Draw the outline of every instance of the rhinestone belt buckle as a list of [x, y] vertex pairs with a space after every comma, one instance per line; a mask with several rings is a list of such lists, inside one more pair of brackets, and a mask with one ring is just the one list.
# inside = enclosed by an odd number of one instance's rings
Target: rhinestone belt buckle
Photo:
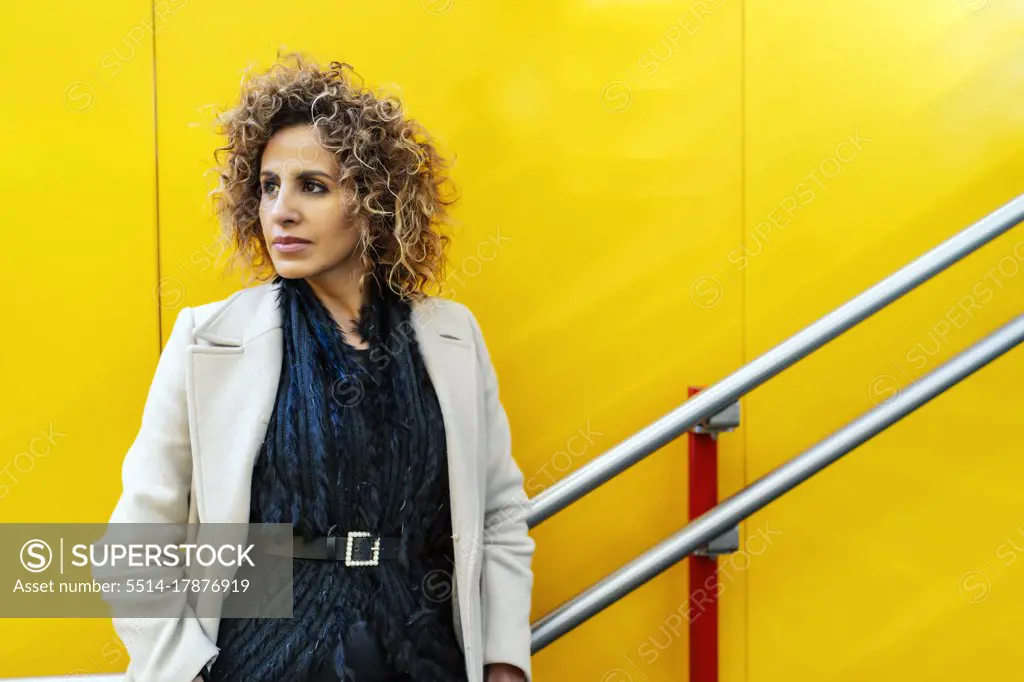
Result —
[[375, 539], [372, 546], [372, 559], [363, 561], [357, 560], [353, 560], [353, 542], [355, 538], [372, 538], [371, 533], [359, 531], [350, 531], [347, 536], [346, 552], [344, 561], [346, 566], [379, 566], [380, 538]]

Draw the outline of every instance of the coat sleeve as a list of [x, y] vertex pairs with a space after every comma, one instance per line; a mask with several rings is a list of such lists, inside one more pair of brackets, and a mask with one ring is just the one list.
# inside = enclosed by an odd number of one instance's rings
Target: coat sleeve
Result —
[[511, 439], [508, 419], [500, 400], [497, 379], [479, 324], [470, 311], [469, 316], [475, 338], [479, 371], [483, 380], [487, 451], [484, 456], [486, 469], [485, 511], [483, 537], [481, 587], [484, 664], [505, 663], [520, 667], [531, 681], [531, 632], [530, 619], [533, 577], [531, 565], [536, 542], [529, 535], [525, 517], [529, 503], [523, 487], [523, 476], [511, 453]]
[[[185, 384], [186, 351], [191, 339], [193, 312], [189, 307], [179, 312], [167, 344], [161, 353], [143, 410], [140, 428], [124, 459], [122, 469], [122, 492], [109, 523], [142, 523], [181, 524], [179, 534], [177, 526], [170, 526], [168, 542], [185, 543], [192, 474], [192, 461]], [[171, 605], [176, 612], [180, 609], [179, 617], [133, 618], [119, 616], [117, 606], [113, 606], [113, 626], [128, 651], [130, 659], [125, 680], [141, 682], [191, 682], [208, 661], [214, 658], [219, 650], [204, 633], [192, 609], [183, 596]], [[168, 580], [183, 576], [183, 570], [163, 568], [159, 576], [146, 576]]]

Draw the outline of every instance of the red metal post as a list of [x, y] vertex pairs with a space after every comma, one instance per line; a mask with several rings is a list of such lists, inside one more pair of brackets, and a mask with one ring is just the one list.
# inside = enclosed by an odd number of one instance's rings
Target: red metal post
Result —
[[[713, 557], [691, 556], [688, 561], [689, 569], [689, 652], [690, 682], [718, 682], [718, 653], [717, 562]], [[689, 520], [695, 519], [716, 505], [718, 501], [717, 480], [717, 441], [711, 434], [695, 433], [691, 430], [688, 435], [689, 455]], [[689, 396], [693, 396], [702, 389], [690, 386]]]

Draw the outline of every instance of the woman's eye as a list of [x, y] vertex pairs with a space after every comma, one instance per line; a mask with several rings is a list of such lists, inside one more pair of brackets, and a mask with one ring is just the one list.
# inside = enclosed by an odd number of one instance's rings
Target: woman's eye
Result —
[[[307, 180], [303, 182], [303, 190], [312, 193], [324, 193], [328, 190], [324, 185], [315, 181]], [[261, 190], [263, 194], [271, 194], [277, 190], [277, 183], [273, 181], [266, 181], [261, 186]]]

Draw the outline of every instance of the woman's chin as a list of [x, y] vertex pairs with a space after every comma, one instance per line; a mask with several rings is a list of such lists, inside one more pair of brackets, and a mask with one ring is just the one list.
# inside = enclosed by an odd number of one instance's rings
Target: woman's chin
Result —
[[276, 273], [284, 279], [300, 279], [308, 277], [314, 270], [308, 266], [292, 262], [278, 262], [273, 264]]

